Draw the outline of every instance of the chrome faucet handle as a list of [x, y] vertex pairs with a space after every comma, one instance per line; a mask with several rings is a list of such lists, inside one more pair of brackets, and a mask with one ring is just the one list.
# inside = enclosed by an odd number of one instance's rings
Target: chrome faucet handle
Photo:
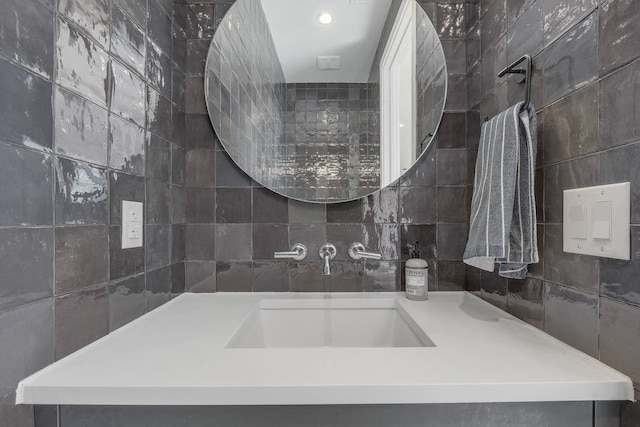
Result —
[[296, 243], [291, 247], [291, 251], [279, 252], [274, 252], [274, 258], [279, 259], [292, 259], [298, 261], [303, 260], [307, 254], [307, 250], [306, 246], [300, 243]]
[[330, 260], [336, 256], [337, 251], [335, 246], [331, 243], [325, 243], [320, 247], [319, 254], [320, 258], [323, 259], [324, 263], [323, 271], [323, 275], [328, 276], [331, 274], [330, 264]]
[[352, 259], [358, 260], [361, 259], [370, 259], [379, 260], [382, 258], [381, 254], [367, 251], [366, 250], [363, 244], [358, 242], [354, 242], [348, 247], [348, 252]]

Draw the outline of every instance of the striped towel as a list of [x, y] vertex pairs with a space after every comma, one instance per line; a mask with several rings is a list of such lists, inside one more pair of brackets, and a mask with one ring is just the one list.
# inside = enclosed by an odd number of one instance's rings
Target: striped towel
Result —
[[536, 118], [533, 106], [525, 108], [523, 103], [519, 103], [483, 124], [477, 159], [471, 212], [469, 236], [463, 259], [466, 264], [488, 271], [493, 271], [495, 263], [500, 263], [499, 274], [504, 277], [522, 279], [526, 277], [528, 264], [538, 262], [534, 180], [536, 149]]

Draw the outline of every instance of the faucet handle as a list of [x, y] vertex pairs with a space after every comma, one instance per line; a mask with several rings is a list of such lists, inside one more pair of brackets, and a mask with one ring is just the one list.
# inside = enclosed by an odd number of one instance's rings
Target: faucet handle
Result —
[[358, 242], [354, 242], [348, 247], [348, 252], [352, 259], [358, 260], [361, 259], [372, 259], [379, 260], [382, 258], [381, 254], [372, 252], [367, 252], [363, 244]]
[[329, 259], [333, 259], [336, 255], [337, 251], [335, 246], [331, 243], [325, 243], [320, 247], [319, 254], [320, 258], [325, 259], [325, 256], [328, 256]]
[[274, 258], [279, 259], [292, 259], [298, 261], [303, 260], [307, 254], [307, 250], [304, 244], [296, 243], [291, 247], [291, 251], [279, 252], [274, 252]]

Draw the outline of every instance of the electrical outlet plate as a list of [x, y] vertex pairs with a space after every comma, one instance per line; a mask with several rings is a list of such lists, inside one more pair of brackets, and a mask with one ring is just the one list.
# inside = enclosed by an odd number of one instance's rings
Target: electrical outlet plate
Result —
[[566, 252], [625, 260], [630, 260], [630, 183], [622, 183], [575, 189], [564, 191], [563, 200], [563, 250]]
[[122, 201], [122, 227], [121, 245], [122, 249], [141, 247], [143, 246], [143, 231], [144, 227], [143, 208], [143, 203], [139, 202], [126, 201]]

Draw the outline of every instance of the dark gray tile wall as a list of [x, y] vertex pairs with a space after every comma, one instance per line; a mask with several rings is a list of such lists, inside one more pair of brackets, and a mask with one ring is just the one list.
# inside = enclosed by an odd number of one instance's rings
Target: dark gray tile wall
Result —
[[[632, 0], [488, 0], [475, 7], [474, 16], [479, 17], [481, 32], [477, 20], [467, 23], [467, 50], [476, 49], [478, 35], [481, 40], [481, 56], [468, 55], [467, 69], [468, 87], [468, 117], [477, 122], [468, 136], [467, 150], [470, 162], [475, 163], [481, 118], [489, 117], [523, 98], [523, 87], [496, 77], [501, 68], [524, 53], [534, 56], [533, 99], [539, 118], [536, 188], [541, 264], [530, 267], [529, 276], [525, 281], [506, 281], [468, 268], [466, 288], [521, 318], [631, 376], [638, 390], [640, 383], [640, 365], [637, 346], [640, 320], [640, 302], [637, 278], [640, 255], [638, 237], [640, 183], [637, 164], [640, 158], [640, 139], [638, 110], [640, 79], [640, 51], [637, 47], [640, 36], [640, 3]], [[564, 253], [562, 249], [562, 192], [566, 189], [625, 181], [630, 181], [632, 190], [632, 260], [621, 261]], [[623, 426], [640, 424], [639, 410], [626, 408]]]
[[[446, 131], [438, 135], [438, 140], [415, 168], [393, 185], [368, 197], [352, 202], [326, 205], [305, 203], [287, 199], [261, 187], [240, 170], [223, 150], [204, 112], [188, 112], [186, 119], [187, 172], [186, 233], [187, 262], [186, 267], [186, 291], [289, 291], [392, 291], [402, 289], [402, 267], [414, 242], [418, 240], [431, 268], [430, 287], [435, 290], [439, 288], [438, 270], [441, 266], [445, 271], [442, 282], [443, 289], [463, 288], [465, 268], [461, 261], [465, 230], [467, 189], [465, 135], [466, 121], [466, 83], [450, 73], [449, 95], [445, 117], [449, 124]], [[232, 3], [196, 1], [184, 5], [188, 19], [187, 80], [204, 76], [204, 56], [218, 22]], [[439, 21], [452, 46], [446, 53], [453, 60], [464, 47], [464, 21], [461, 17], [467, 4], [442, 2], [437, 17], [435, 3], [421, 4], [435, 22]], [[347, 257], [346, 248], [351, 241], [362, 241], [368, 248], [384, 254], [382, 262], [354, 262]], [[333, 241], [340, 249], [334, 264], [334, 276], [327, 280], [323, 277], [318, 249], [326, 241]], [[297, 241], [307, 245], [309, 255], [303, 262], [293, 262], [272, 259], [272, 252], [286, 250]], [[198, 103], [204, 95], [201, 90], [187, 93], [187, 102]], [[436, 239], [451, 245], [442, 258], [436, 248]], [[464, 69], [454, 71], [465, 76]]]
[[[0, 425], [27, 427], [51, 418], [50, 409], [25, 406], [13, 408], [12, 393], [19, 380], [134, 319], [184, 290], [185, 151], [184, 146], [186, 39], [184, 18], [174, 17], [171, 2], [119, 0], [89, 0], [29, 1], [9, 0], [4, 2], [0, 22], [0, 133], [0, 264], [0, 395], [2, 402]], [[146, 248], [120, 250], [121, 203], [122, 199], [146, 202]]]
[[[259, 181], [274, 188], [286, 188], [287, 174], [280, 162], [279, 154], [285, 141], [285, 79], [261, 3], [241, 0], [235, 4], [237, 13], [225, 16], [225, 24], [219, 26], [219, 36], [209, 45], [209, 71], [203, 78], [198, 75], [202, 73], [202, 56], [206, 44], [199, 37], [212, 36], [213, 32], [192, 31], [189, 35], [195, 39], [189, 42], [191, 57], [188, 61], [190, 74], [187, 78], [187, 113], [206, 114], [208, 110], [216, 129], [220, 129], [219, 137], [236, 163]], [[217, 22], [204, 24], [205, 19], [213, 13], [216, 20], [221, 19], [221, 9], [216, 17], [215, 5], [189, 5], [189, 25], [195, 28], [213, 28], [218, 26]], [[205, 78], [210, 95], [207, 103], [201, 94]]]
[[379, 109], [374, 109], [371, 100], [371, 83], [286, 83], [286, 105], [284, 113], [285, 133], [285, 143], [278, 154], [277, 162], [284, 177], [283, 186], [275, 189], [282, 194], [301, 199], [326, 200], [354, 199], [373, 192], [380, 187], [380, 154], [379, 117]]

